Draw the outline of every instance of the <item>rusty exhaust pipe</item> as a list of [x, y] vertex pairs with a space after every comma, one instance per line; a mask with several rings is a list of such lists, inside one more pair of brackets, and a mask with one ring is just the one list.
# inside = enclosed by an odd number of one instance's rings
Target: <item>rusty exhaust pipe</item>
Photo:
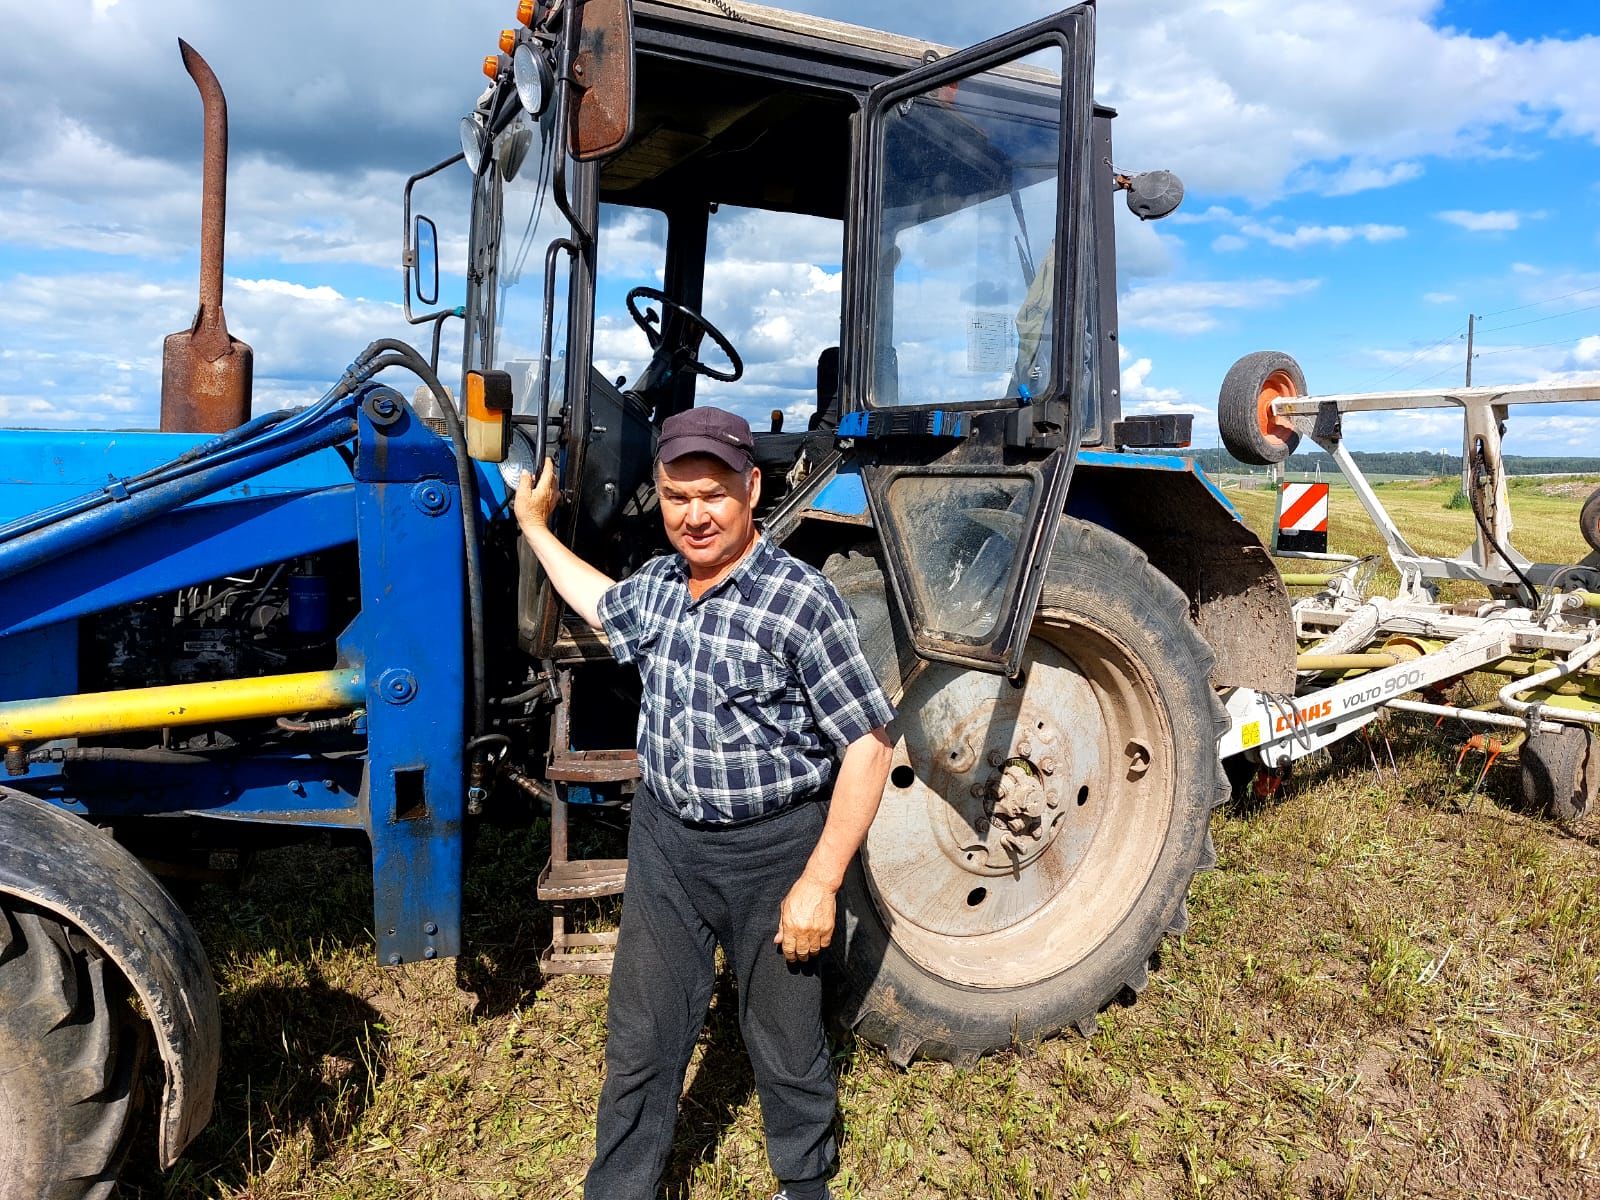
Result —
[[184, 64], [199, 89], [204, 107], [203, 184], [200, 260], [199, 306], [190, 329], [169, 335], [164, 342], [160, 429], [171, 432], [222, 432], [246, 422], [250, 417], [254, 351], [228, 334], [222, 305], [228, 127], [225, 97], [216, 76], [201, 55], [180, 38], [179, 45]]

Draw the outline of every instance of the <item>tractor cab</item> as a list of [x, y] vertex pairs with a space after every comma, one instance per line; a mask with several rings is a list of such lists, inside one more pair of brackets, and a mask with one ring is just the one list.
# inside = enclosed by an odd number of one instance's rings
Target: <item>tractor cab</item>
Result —
[[[664, 548], [651, 477], [657, 433], [665, 418], [703, 402], [740, 411], [756, 430], [764, 520], [786, 530], [836, 474], [866, 499], [860, 522], [881, 532], [897, 604], [921, 654], [999, 671], [1014, 663], [1079, 445], [1106, 444], [1118, 417], [1116, 336], [1111, 198], [1130, 182], [1111, 168], [1108, 112], [1092, 104], [1093, 5], [1080, 5], [963, 52], [742, 2], [590, 0], [580, 6], [527, 4], [484, 68], [494, 81], [462, 123], [463, 157], [473, 182], [463, 361], [467, 395], [499, 395], [480, 416], [515, 432], [479, 458], [559, 459], [565, 497], [563, 536], [602, 571], [622, 576]], [[562, 634], [560, 615], [531, 562], [524, 565], [523, 646], [543, 658]], [[424, 268], [420, 236], [408, 245], [408, 263]]]

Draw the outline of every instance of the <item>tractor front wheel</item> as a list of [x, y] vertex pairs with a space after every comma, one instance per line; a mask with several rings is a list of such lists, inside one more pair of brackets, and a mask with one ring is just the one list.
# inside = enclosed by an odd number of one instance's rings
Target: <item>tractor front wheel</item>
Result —
[[148, 1043], [147, 1028], [133, 1009], [123, 976], [78, 931], [44, 910], [0, 895], [0, 1178], [4, 1195], [13, 1200], [97, 1200], [112, 1194], [137, 1104], [139, 1078]]

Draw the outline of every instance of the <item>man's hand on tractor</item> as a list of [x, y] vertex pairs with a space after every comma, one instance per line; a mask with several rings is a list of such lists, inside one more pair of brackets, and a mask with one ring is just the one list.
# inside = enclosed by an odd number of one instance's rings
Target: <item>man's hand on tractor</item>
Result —
[[514, 501], [514, 514], [523, 535], [557, 592], [592, 629], [601, 629], [598, 606], [601, 597], [615, 582], [581, 559], [554, 534], [548, 525], [559, 497], [554, 462], [547, 460], [536, 485], [531, 482], [531, 472], [523, 472], [519, 479]]
[[531, 472], [525, 471], [520, 476], [514, 502], [514, 513], [520, 527], [525, 534], [536, 528], [547, 528], [559, 496], [554, 460], [546, 459], [536, 487], [532, 482]]
[[781, 946], [785, 959], [791, 963], [804, 962], [818, 954], [830, 944], [835, 924], [836, 889], [803, 873], [780, 904], [780, 924], [773, 943]]

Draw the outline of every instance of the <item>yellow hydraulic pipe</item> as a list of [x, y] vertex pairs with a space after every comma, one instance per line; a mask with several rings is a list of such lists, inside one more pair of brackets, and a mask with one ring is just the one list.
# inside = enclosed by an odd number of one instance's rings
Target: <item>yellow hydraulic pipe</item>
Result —
[[1600, 610], [1600, 593], [1584, 591], [1579, 591], [1572, 594], [1579, 597], [1583, 605], [1588, 608], [1593, 609]]
[[1396, 665], [1403, 660], [1399, 655], [1386, 652], [1365, 652], [1342, 654], [1299, 654], [1296, 660], [1296, 671], [1330, 671], [1375, 670]]
[[1339, 576], [1335, 574], [1283, 573], [1281, 577], [1283, 582], [1286, 586], [1325, 587]]
[[62, 738], [127, 732], [173, 726], [204, 724], [358, 706], [366, 700], [364, 672], [357, 668], [85, 694], [0, 703], [0, 746]]

